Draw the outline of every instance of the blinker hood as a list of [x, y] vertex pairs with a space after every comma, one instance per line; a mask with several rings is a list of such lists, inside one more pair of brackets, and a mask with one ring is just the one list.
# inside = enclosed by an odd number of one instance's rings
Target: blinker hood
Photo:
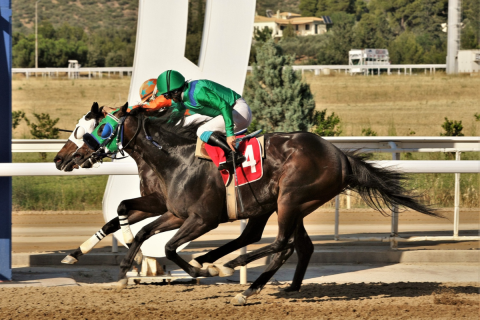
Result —
[[120, 121], [113, 115], [109, 113], [99, 124], [93, 131], [91, 134], [86, 133], [83, 137], [84, 141], [90, 149], [96, 151], [103, 146], [108, 151], [115, 154], [118, 150], [117, 139], [115, 137]]

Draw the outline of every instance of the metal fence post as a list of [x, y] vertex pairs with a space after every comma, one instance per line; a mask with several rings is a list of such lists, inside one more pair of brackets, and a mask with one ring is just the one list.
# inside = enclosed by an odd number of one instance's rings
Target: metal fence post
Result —
[[338, 194], [335, 198], [335, 219], [334, 240], [338, 241], [339, 237], [339, 197]]
[[[240, 271], [240, 284], [247, 284], [247, 266], [241, 266]], [[247, 220], [243, 219], [240, 222], [240, 226], [241, 232], [242, 234], [245, 229], [246, 225], [246, 221]], [[243, 255], [247, 253], [247, 247], [245, 246], [240, 249], [240, 254]]]
[[[392, 214], [391, 223], [391, 238], [390, 245], [391, 249], [398, 249], [398, 243], [396, 239], [398, 236], [398, 207], [394, 205], [391, 209], [391, 216]], [[400, 153], [393, 152], [392, 155], [392, 160], [400, 160]], [[393, 142], [388, 143], [392, 149], [397, 149], [397, 145]]]
[[[458, 237], [459, 229], [459, 216], [460, 196], [460, 173], [455, 173], [455, 188], [454, 209], [454, 229], [453, 236]], [[460, 162], [461, 158], [461, 153], [460, 151], [456, 151], [456, 155], [455, 160]]]

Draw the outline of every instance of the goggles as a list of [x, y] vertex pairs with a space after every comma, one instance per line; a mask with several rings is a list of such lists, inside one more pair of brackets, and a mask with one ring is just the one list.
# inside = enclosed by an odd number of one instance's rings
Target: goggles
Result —
[[[121, 121], [112, 114], [110, 112], [98, 125], [91, 133], [87, 133], [83, 136], [83, 140], [89, 148], [97, 152], [100, 148], [104, 147], [108, 152], [115, 153], [119, 150], [119, 143], [121, 143], [121, 140], [117, 134], [117, 129]], [[118, 139], [114, 139], [116, 135]], [[114, 112], [118, 111], [118, 109], [115, 111]]]

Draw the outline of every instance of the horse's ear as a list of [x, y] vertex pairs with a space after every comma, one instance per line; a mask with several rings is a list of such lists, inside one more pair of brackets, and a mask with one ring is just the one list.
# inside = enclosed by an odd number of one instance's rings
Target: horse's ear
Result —
[[121, 108], [121, 112], [124, 114], [128, 113], [127, 112], [128, 106], [128, 102], [126, 102]]
[[99, 112], [99, 106], [97, 102], [94, 102], [91, 108], [91, 112], [94, 114], [98, 114]]

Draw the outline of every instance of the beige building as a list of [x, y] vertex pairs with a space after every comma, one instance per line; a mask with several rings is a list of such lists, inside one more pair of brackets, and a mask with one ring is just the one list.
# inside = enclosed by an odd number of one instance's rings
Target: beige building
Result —
[[282, 37], [283, 31], [289, 24], [292, 25], [297, 35], [302, 36], [320, 34], [327, 33], [327, 24], [332, 24], [330, 17], [325, 16], [321, 18], [315, 17], [303, 17], [299, 14], [287, 12], [277, 12], [276, 14], [272, 14], [270, 10], [267, 10], [267, 16], [261, 16], [257, 14], [254, 21], [254, 28], [261, 30], [267, 27], [273, 30], [272, 33], [272, 38], [278, 38]]

